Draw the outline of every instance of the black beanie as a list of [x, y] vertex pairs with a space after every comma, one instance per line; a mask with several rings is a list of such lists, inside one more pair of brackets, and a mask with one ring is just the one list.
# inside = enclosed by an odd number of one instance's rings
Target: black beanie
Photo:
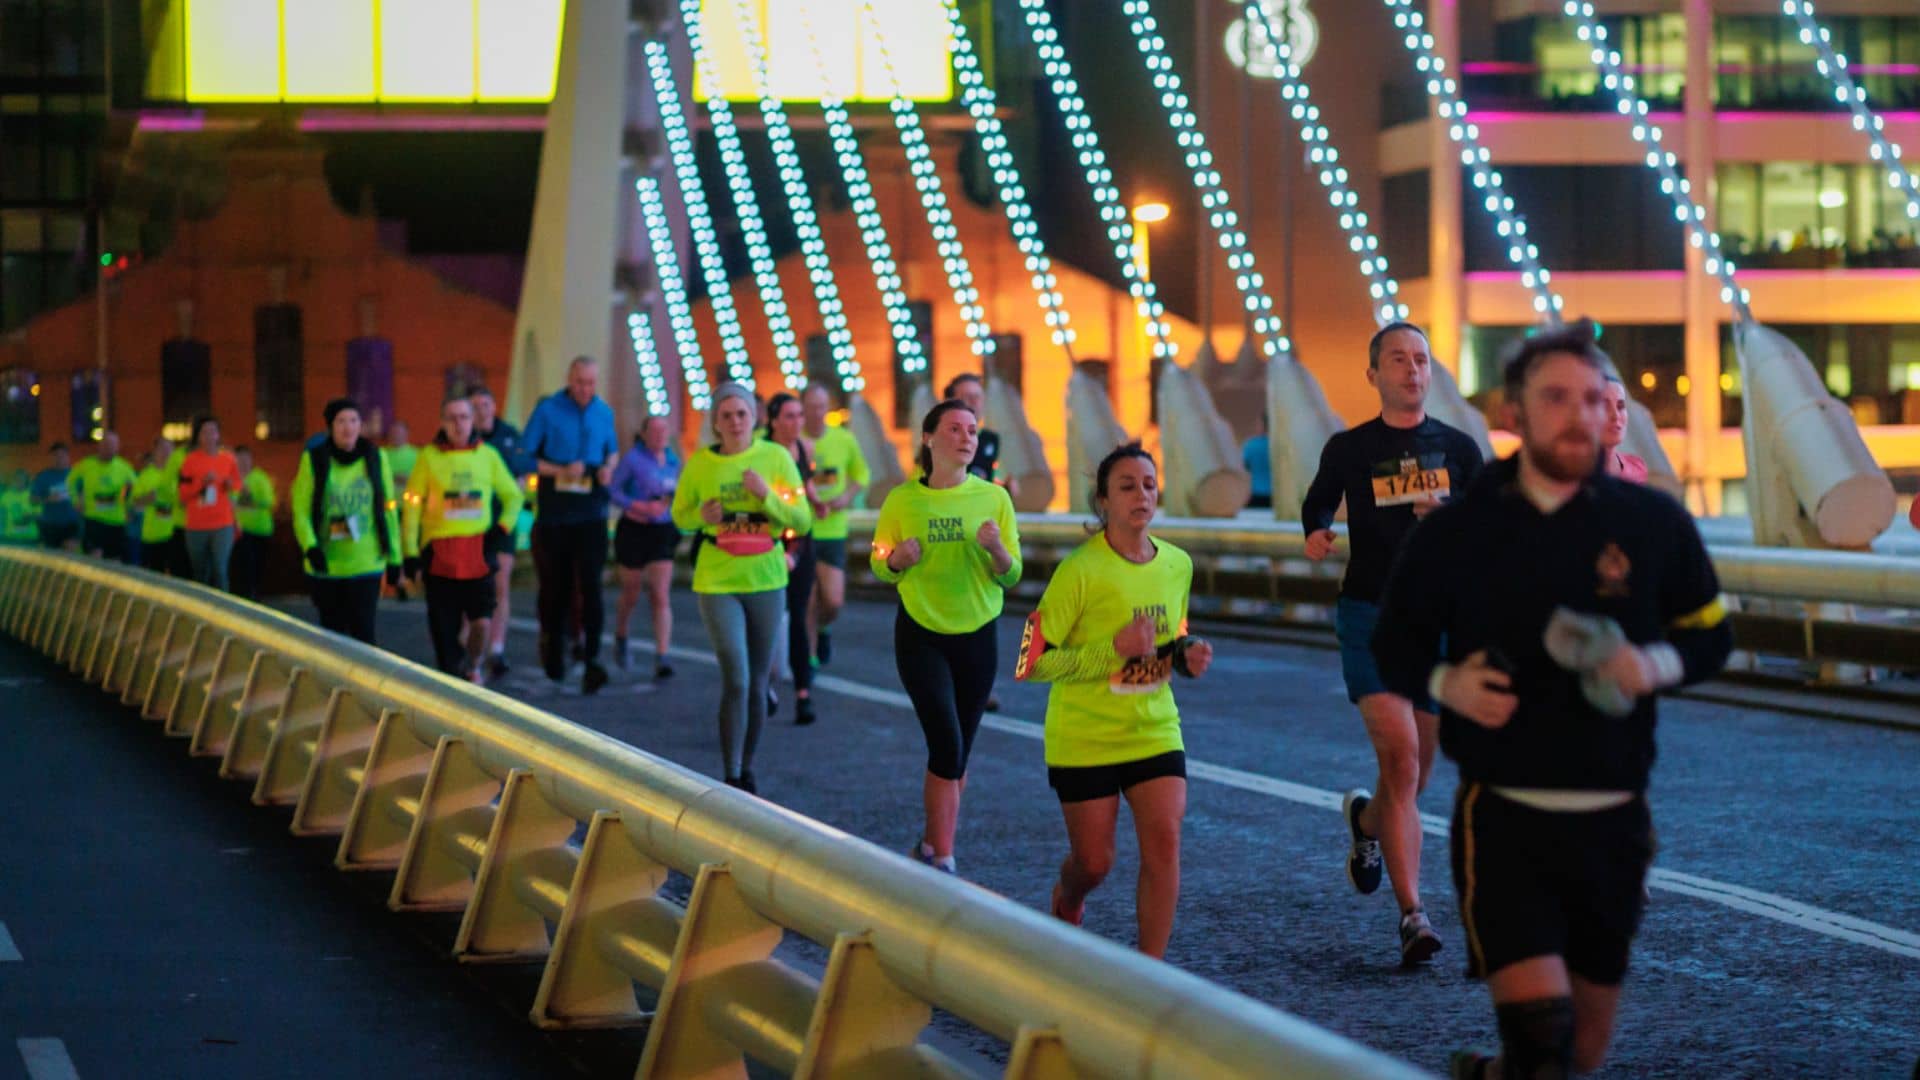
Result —
[[364, 419], [364, 415], [358, 403], [352, 399], [343, 397], [334, 399], [328, 402], [323, 410], [324, 425], [329, 429], [340, 412], [347, 410], [353, 410]]

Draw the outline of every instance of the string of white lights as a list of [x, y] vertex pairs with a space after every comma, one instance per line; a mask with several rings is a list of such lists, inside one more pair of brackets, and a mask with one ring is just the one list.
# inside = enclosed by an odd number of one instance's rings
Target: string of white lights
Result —
[[1035, 216], [998, 115], [996, 95], [986, 82], [956, 0], [942, 0], [950, 31], [950, 45], [955, 71], [962, 87], [962, 103], [970, 113], [994, 177], [1002, 206], [1016, 244], [1023, 253], [1035, 295], [1042, 309], [1054, 344], [1064, 347], [1070, 359], [1076, 337], [1051, 262], [1039, 233]]
[[1134, 40], [1189, 169], [1193, 185], [1201, 192], [1201, 201], [1226, 257], [1228, 266], [1263, 354], [1271, 358], [1292, 351], [1279, 315], [1256, 267], [1253, 253], [1213, 158], [1173, 63], [1148, 0], [1125, 0], [1123, 6]]
[[863, 383], [851, 333], [814, 204], [802, 167], [799, 152], [781, 99], [773, 92], [767, 54], [756, 26], [758, 19], [752, 0], [735, 0], [735, 9], [748, 61], [760, 99], [759, 106], [775, 156], [783, 187], [818, 306], [838, 381], [845, 392], [857, 391]]
[[985, 358], [995, 349], [991, 331], [985, 320], [984, 308], [915, 107], [904, 92], [871, 0], [860, 0], [860, 10], [871, 30], [872, 38], [893, 93], [890, 108], [921, 201], [974, 354]]
[[[824, 54], [803, 6], [800, 10], [801, 23], [820, 81], [820, 102], [862, 240], [874, 272], [894, 342], [907, 371], [924, 371], [927, 366], [925, 351], [913, 321], [910, 305], [859, 143], [845, 102], [834, 90]], [[864, 388], [865, 381], [856, 368], [853, 379], [842, 385], [851, 393]]]
[[701, 273], [715, 317], [730, 378], [752, 387], [753, 373], [731, 287], [699, 172], [692, 138], [674, 78], [668, 48], [660, 40], [648, 40], [643, 48], [658, 111], [667, 140]]
[[1019, 0], [1030, 35], [1036, 47], [1085, 174], [1107, 230], [1107, 234], [1141, 318], [1145, 321], [1155, 357], [1172, 358], [1177, 354], [1157, 291], [1139, 267], [1130, 216], [1113, 184], [1113, 175], [1089, 118], [1072, 68], [1044, 0]]
[[785, 384], [792, 390], [805, 386], [804, 366], [764, 222], [746, 164], [746, 157], [729, 102], [725, 99], [720, 69], [704, 39], [699, 0], [680, 0], [681, 16], [696, 67], [708, 89], [707, 102], [710, 125], [715, 136], [772, 339]]
[[1906, 213], [1911, 218], [1920, 220], [1920, 184], [1904, 165], [1902, 148], [1886, 136], [1884, 119], [1867, 106], [1866, 93], [1851, 77], [1846, 58], [1833, 49], [1830, 32], [1816, 22], [1811, 0], [1783, 0], [1783, 11], [1798, 24], [1800, 41], [1816, 48], [1820, 54], [1816, 64], [1818, 71], [1833, 84], [1836, 100], [1846, 105], [1852, 113], [1853, 127], [1869, 136], [1871, 157], [1888, 169], [1888, 184], [1901, 192], [1906, 201]]
[[1721, 281], [1721, 300], [1732, 307], [1741, 321], [1750, 321], [1749, 294], [1735, 279], [1735, 264], [1724, 255], [1720, 234], [1707, 228], [1705, 208], [1692, 198], [1690, 182], [1680, 174], [1678, 155], [1662, 147], [1664, 135], [1660, 127], [1649, 119], [1650, 106], [1635, 93], [1636, 79], [1625, 70], [1622, 54], [1608, 46], [1607, 30], [1599, 22], [1593, 4], [1584, 0], [1565, 0], [1564, 12], [1576, 21], [1576, 32], [1581, 41], [1591, 43], [1590, 59], [1602, 72], [1602, 84], [1613, 94], [1618, 112], [1632, 120], [1631, 136], [1647, 149], [1645, 164], [1660, 176], [1662, 192], [1672, 201], [1676, 218], [1683, 226], [1693, 247], [1705, 249], [1705, 271]]
[[649, 416], [667, 416], [671, 412], [661, 363], [654, 344], [650, 318], [644, 309], [637, 309], [628, 313], [627, 323], [636, 362], [641, 374], [643, 394]]
[[[680, 269], [669, 220], [658, 181], [653, 176], [643, 175], [636, 180], [636, 189], [649, 239], [656, 277], [668, 310], [670, 327], [689, 400], [694, 411], [706, 412], [711, 405], [711, 395], [688, 295]], [[649, 395], [649, 413], [663, 414], [655, 409]], [[634, 328], [634, 316], [629, 316], [629, 329]], [[647, 339], [651, 348], [652, 336], [650, 330]]]
[[1382, 325], [1409, 317], [1409, 308], [1398, 300], [1399, 283], [1390, 275], [1386, 256], [1379, 251], [1380, 239], [1371, 231], [1367, 213], [1358, 209], [1358, 195], [1349, 187], [1349, 171], [1341, 165], [1338, 150], [1331, 145], [1329, 129], [1322, 122], [1319, 108], [1311, 102], [1310, 89], [1293, 58], [1291, 45], [1274, 22], [1263, 0], [1246, 0], [1245, 7], [1249, 25], [1262, 27], [1266, 58], [1292, 118], [1296, 121], [1311, 162], [1347, 237], [1350, 250], [1359, 255], [1361, 269], [1369, 284], [1376, 321]]
[[1496, 232], [1507, 245], [1508, 260], [1521, 270], [1521, 281], [1533, 294], [1533, 307], [1550, 325], [1560, 323], [1564, 300], [1551, 286], [1551, 274], [1540, 264], [1538, 247], [1529, 240], [1525, 219], [1517, 212], [1515, 202], [1505, 191], [1501, 174], [1491, 166], [1491, 152], [1480, 142], [1478, 126], [1470, 120], [1456, 80], [1446, 73], [1444, 59], [1437, 55], [1435, 38], [1424, 29], [1424, 17], [1415, 6], [1415, 0], [1382, 0], [1393, 14], [1395, 26], [1402, 32], [1402, 43], [1414, 56], [1416, 68], [1425, 79], [1426, 93], [1439, 102], [1439, 112], [1452, 141], [1462, 146], [1461, 161], [1468, 168], [1474, 187], [1485, 193], [1481, 204], [1494, 217]]

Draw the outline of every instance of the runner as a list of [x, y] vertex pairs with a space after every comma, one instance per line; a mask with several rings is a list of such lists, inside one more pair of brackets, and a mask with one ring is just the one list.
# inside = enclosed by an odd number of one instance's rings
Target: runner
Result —
[[1308, 558], [1323, 560], [1337, 541], [1330, 524], [1344, 498], [1352, 547], [1336, 608], [1335, 625], [1349, 700], [1358, 705], [1379, 766], [1376, 798], [1365, 789], [1350, 790], [1342, 803], [1351, 843], [1346, 875], [1360, 894], [1372, 894], [1380, 884], [1383, 851], [1399, 909], [1399, 941], [1403, 965], [1423, 964], [1443, 947], [1425, 915], [1418, 884], [1422, 835], [1417, 802], [1431, 775], [1438, 722], [1432, 702], [1423, 694], [1408, 698], [1387, 691], [1369, 652], [1382, 584], [1415, 521], [1471, 482], [1483, 464], [1475, 441], [1424, 412], [1431, 374], [1430, 348], [1422, 329], [1399, 321], [1379, 329], [1369, 344], [1368, 380], [1378, 392], [1382, 411], [1377, 418], [1329, 439], [1301, 510]]
[[[795, 724], [803, 727], [816, 721], [811, 698], [812, 672], [811, 639], [807, 626], [807, 616], [814, 589], [816, 557], [812, 533], [810, 529], [789, 529], [782, 538], [789, 570], [785, 619], [788, 672], [795, 689]], [[787, 451], [794, 461], [811, 509], [818, 506], [817, 492], [813, 484], [814, 470], [808, 442], [803, 435], [803, 409], [800, 398], [781, 392], [770, 399], [767, 408], [766, 438]], [[769, 711], [773, 712], [774, 702], [770, 700]]]
[[227, 592], [229, 563], [234, 542], [235, 518], [232, 497], [241, 484], [234, 455], [222, 447], [220, 425], [211, 416], [195, 419], [190, 440], [191, 450], [182, 456], [179, 466], [173, 469], [184, 525], [183, 544], [193, 580]]
[[16, 469], [6, 487], [0, 490], [0, 543], [9, 546], [37, 546], [39, 540], [38, 527], [32, 498], [31, 477], [25, 469]]
[[1082, 924], [1086, 899], [1111, 871], [1120, 800], [1124, 797], [1134, 817], [1141, 859], [1137, 896], [1138, 949], [1163, 958], [1171, 935], [1180, 882], [1180, 834], [1187, 796], [1184, 744], [1170, 677], [1201, 677], [1211, 664], [1212, 646], [1186, 631], [1192, 566], [1185, 551], [1148, 535], [1160, 494], [1152, 457], [1136, 443], [1112, 450], [1098, 467], [1092, 503], [1102, 529], [1065, 559], [1055, 571], [1023, 637], [1016, 678], [1051, 683], [1045, 722], [1045, 755], [1050, 783], [1062, 805], [1070, 848], [1052, 893], [1052, 914], [1075, 925]]
[[[966, 469], [969, 473], [989, 482], [998, 484], [1007, 490], [1010, 495], [1017, 494], [1017, 483], [1012, 477], [1003, 477], [999, 468], [1000, 440], [998, 433], [984, 425], [985, 385], [981, 376], [964, 372], [950, 381], [946, 388], [945, 399], [961, 401], [981, 422], [978, 432], [978, 450]], [[988, 712], [999, 712], [1000, 703], [990, 683], [985, 707]]]
[[624, 670], [629, 664], [629, 627], [642, 592], [647, 596], [655, 642], [654, 678], [661, 681], [675, 675], [667, 656], [671, 645], [673, 617], [670, 601], [674, 558], [680, 537], [671, 515], [672, 501], [682, 467], [674, 442], [671, 418], [651, 415], [642, 422], [641, 435], [616, 467], [610, 488], [610, 499], [620, 514], [615, 533], [615, 557], [621, 589], [614, 620], [614, 662]]
[[915, 859], [948, 873], [956, 873], [955, 834], [972, 745], [998, 668], [996, 621], [1002, 610], [1005, 590], [1018, 583], [1022, 572], [1018, 527], [1007, 492], [968, 472], [978, 450], [978, 415], [963, 402], [949, 399], [935, 406], [923, 419], [917, 476], [888, 493], [876, 522], [869, 562], [875, 575], [900, 589], [893, 639], [897, 669], [923, 729], [929, 753], [922, 787], [926, 826], [911, 850]]
[[126, 561], [127, 501], [137, 473], [119, 454], [120, 440], [116, 432], [106, 431], [96, 441], [94, 454], [73, 467], [67, 480], [68, 494], [82, 516], [82, 549], [88, 554], [114, 561]]
[[234, 455], [241, 477], [241, 487], [235, 498], [237, 535], [230, 565], [230, 575], [235, 595], [251, 600], [258, 599], [260, 577], [273, 532], [273, 512], [277, 504], [277, 494], [271, 478], [264, 470], [256, 468], [250, 447], [235, 447]]
[[295, 538], [305, 558], [312, 598], [322, 627], [370, 645], [376, 644], [375, 619], [383, 577], [388, 585], [398, 583], [403, 559], [401, 535], [391, 474], [382, 449], [361, 434], [361, 412], [351, 399], [336, 399], [325, 406], [326, 438], [303, 454], [290, 493], [290, 512]]
[[467, 398], [453, 397], [442, 404], [440, 431], [418, 455], [402, 501], [402, 531], [406, 576], [422, 582], [429, 630], [439, 671], [479, 683], [484, 681], [491, 618], [496, 602], [486, 534], [490, 531], [510, 530], [525, 496], [497, 451], [480, 439], [474, 430], [472, 405]]
[[[388, 428], [384, 450], [397, 490], [404, 491], [408, 486], [419, 456], [420, 450], [410, 444], [410, 427], [404, 420], [394, 419]], [[402, 582], [391, 590], [397, 598], [403, 600], [408, 598], [407, 578], [403, 575]]]
[[604, 619], [602, 577], [607, 560], [609, 499], [607, 489], [619, 454], [612, 408], [597, 395], [598, 362], [582, 355], [570, 363], [566, 387], [538, 402], [524, 432], [524, 448], [537, 462], [539, 477], [536, 533], [541, 659], [547, 678], [557, 683], [566, 678], [570, 619], [577, 609], [582, 633], [582, 693], [593, 694], [608, 682], [608, 674], [598, 661]]
[[49, 550], [72, 550], [79, 538], [80, 518], [68, 491], [71, 461], [68, 446], [57, 441], [49, 449], [52, 465], [36, 474], [31, 482], [31, 498], [38, 511], [37, 528], [41, 544]]
[[161, 573], [171, 572], [176, 546], [180, 543], [174, 515], [178, 484], [166, 468], [173, 455], [174, 447], [170, 440], [162, 436], [156, 439], [135, 482], [131, 503], [141, 510], [141, 558], [143, 568]]
[[849, 526], [847, 511], [870, 484], [870, 469], [856, 437], [845, 427], [829, 427], [826, 422], [831, 397], [825, 384], [811, 383], [802, 394], [805, 436], [812, 441], [814, 460], [814, 544], [816, 583], [807, 623], [819, 666], [830, 664], [832, 653], [830, 629], [844, 607]]
[[786, 529], [803, 530], [812, 524], [799, 473], [787, 451], [754, 438], [755, 395], [742, 384], [727, 382], [714, 391], [711, 419], [718, 442], [691, 455], [676, 490], [671, 513], [681, 531], [702, 533], [692, 584], [703, 622], [720, 666], [722, 685], [718, 724], [725, 782], [750, 793], [758, 792], [751, 764], [766, 714], [766, 698], [788, 573], [775, 536]]
[[[491, 682], [504, 677], [509, 671], [505, 648], [511, 612], [511, 581], [516, 559], [519, 521], [511, 521], [505, 530], [489, 530], [486, 536], [488, 555], [493, 566], [496, 603], [494, 617], [491, 621], [487, 678]], [[475, 431], [500, 454], [518, 483], [535, 471], [535, 464], [525, 452], [519, 430], [497, 415], [497, 403], [490, 391], [483, 387], [471, 389], [469, 400], [474, 409]], [[522, 515], [527, 513], [523, 499]]]
[[1622, 452], [1618, 449], [1625, 439], [1629, 419], [1628, 396], [1624, 384], [1616, 377], [1607, 374], [1605, 381], [1608, 409], [1601, 441], [1607, 473], [1636, 483], [1646, 483], [1648, 475], [1646, 463], [1641, 457]]
[[67, 481], [74, 461], [64, 441], [45, 449], [55, 462], [52, 466], [37, 472], [33, 478], [33, 503], [38, 511], [38, 529], [40, 533], [40, 547], [71, 552], [81, 537], [81, 513], [73, 508], [73, 496], [67, 495]]
[[1455, 1076], [1557, 1077], [1598, 1069], [1605, 1054], [1644, 901], [1643, 885], [1655, 845], [1645, 794], [1654, 754], [1655, 693], [1717, 673], [1732, 649], [1713, 565], [1686, 510], [1663, 493], [1605, 475], [1600, 466], [1606, 403], [1602, 358], [1588, 334], [1567, 330], [1529, 338], [1505, 370], [1505, 397], [1520, 451], [1493, 466], [1461, 498], [1430, 516], [1403, 552], [1388, 582], [1373, 650], [1388, 687], [1402, 696], [1433, 695], [1445, 706], [1441, 745], [1461, 770], [1451, 829], [1453, 874], [1469, 949], [1468, 974], [1488, 982], [1503, 1047], [1499, 1061], [1464, 1052], [1454, 1057]]

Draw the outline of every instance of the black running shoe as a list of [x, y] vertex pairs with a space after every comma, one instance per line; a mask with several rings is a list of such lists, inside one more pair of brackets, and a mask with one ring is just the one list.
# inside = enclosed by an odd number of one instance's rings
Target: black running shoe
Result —
[[486, 671], [489, 682], [497, 681], [505, 677], [510, 672], [510, 666], [503, 654], [495, 654], [488, 659]]
[[817, 636], [815, 653], [819, 666], [826, 666], [831, 662], [832, 654], [832, 638], [828, 631], [822, 629]]
[[1353, 789], [1347, 793], [1343, 801], [1343, 816], [1350, 828], [1351, 848], [1346, 864], [1347, 875], [1354, 888], [1363, 895], [1372, 894], [1380, 885], [1383, 869], [1381, 849], [1378, 840], [1365, 834], [1359, 824], [1360, 815], [1370, 801], [1370, 794], [1364, 789]]
[[1403, 967], [1421, 966], [1428, 963], [1443, 949], [1443, 943], [1431, 926], [1423, 911], [1416, 910], [1403, 915], [1399, 928], [1399, 935]]
[[999, 713], [1001, 704], [997, 696], [990, 695], [985, 705], [985, 710], [988, 712]]
[[805, 726], [813, 724], [816, 719], [812, 702], [810, 697], [797, 697], [795, 704], [795, 726]]
[[606, 685], [609, 680], [608, 671], [596, 661], [587, 661], [582, 678], [582, 694], [587, 695], [592, 695]]
[[735, 785], [740, 789], [750, 794], [757, 794], [757, 785], [751, 769], [743, 769]]
[[669, 664], [663, 661], [657, 664], [654, 674], [655, 680], [666, 680], [672, 678], [675, 674], [675, 669]]

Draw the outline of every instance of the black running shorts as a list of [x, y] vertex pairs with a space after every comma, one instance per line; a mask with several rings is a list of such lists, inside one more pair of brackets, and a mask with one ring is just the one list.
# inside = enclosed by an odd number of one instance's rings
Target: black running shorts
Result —
[[1061, 803], [1083, 802], [1119, 795], [1135, 785], [1151, 780], [1166, 777], [1186, 778], [1186, 761], [1184, 752], [1175, 750], [1139, 760], [1097, 766], [1048, 768], [1049, 783]]
[[1590, 812], [1545, 811], [1499, 796], [1478, 783], [1463, 783], [1455, 803], [1450, 842], [1453, 875], [1468, 943], [1468, 977], [1481, 978], [1517, 962], [1539, 956], [1561, 956], [1572, 974], [1601, 986], [1617, 986], [1626, 976], [1631, 943], [1645, 908], [1644, 884], [1654, 852], [1653, 832], [1644, 796], [1612, 809]]

